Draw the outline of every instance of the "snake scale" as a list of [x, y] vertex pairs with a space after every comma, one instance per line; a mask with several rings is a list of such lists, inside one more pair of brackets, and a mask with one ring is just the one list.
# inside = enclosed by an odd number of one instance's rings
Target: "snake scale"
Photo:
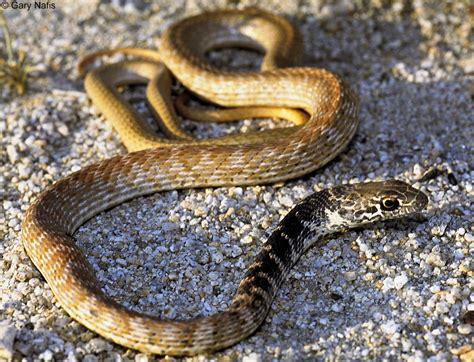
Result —
[[[173, 25], [161, 36], [160, 53], [148, 52], [155, 59], [126, 61], [96, 69], [87, 76], [85, 86], [95, 105], [112, 123], [131, 153], [119, 156], [91, 165], [60, 180], [43, 192], [29, 208], [22, 223], [22, 239], [27, 253], [45, 278], [62, 307], [76, 320], [104, 337], [124, 346], [149, 353], [172, 355], [192, 355], [212, 352], [232, 345], [252, 334], [262, 323], [279, 288], [289, 271], [306, 249], [326, 235], [370, 222], [404, 216], [421, 210], [427, 205], [427, 198], [423, 193], [400, 181], [377, 182], [340, 186], [313, 194], [296, 205], [276, 228], [244, 276], [228, 309], [215, 315], [187, 320], [166, 320], [128, 310], [104, 294], [84, 254], [76, 245], [72, 236], [79, 226], [102, 211], [136, 197], [160, 191], [188, 188], [264, 184], [296, 178], [319, 168], [335, 157], [347, 146], [357, 128], [357, 98], [353, 91], [334, 74], [326, 70], [303, 67], [279, 69], [297, 58], [301, 42], [297, 33], [286, 19], [255, 9], [240, 11], [219, 11], [187, 18]], [[308, 119], [292, 127], [207, 140], [195, 140], [181, 128], [171, 104], [169, 71], [186, 87], [201, 98], [225, 107], [260, 107], [265, 111], [298, 109], [309, 115]], [[264, 51], [262, 71], [245, 73], [223, 72], [208, 64], [204, 56], [210, 49], [230, 45], [241, 45]], [[169, 139], [161, 139], [155, 136], [133, 108], [122, 99], [116, 85], [148, 81], [147, 97], [160, 118], [161, 125]]]

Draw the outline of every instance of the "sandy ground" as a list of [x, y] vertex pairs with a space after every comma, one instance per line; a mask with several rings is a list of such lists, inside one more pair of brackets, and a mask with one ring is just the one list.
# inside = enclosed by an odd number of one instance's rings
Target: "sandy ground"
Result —
[[[472, 360], [472, 318], [474, 307], [472, 290], [473, 204], [473, 98], [472, 7], [468, 2], [380, 1], [366, 2], [309, 0], [305, 1], [259, 1], [258, 6], [288, 17], [303, 34], [306, 48], [305, 65], [327, 68], [341, 75], [359, 93], [361, 126], [349, 148], [326, 167], [304, 178], [277, 185], [169, 192], [138, 199], [93, 218], [74, 235], [96, 269], [105, 291], [130, 308], [170, 318], [185, 318], [211, 314], [227, 306], [243, 273], [280, 218], [299, 200], [315, 190], [341, 183], [395, 178], [413, 183], [431, 196], [429, 210], [420, 218], [380, 224], [345, 234], [307, 252], [280, 291], [263, 326], [251, 338], [215, 355], [196, 357], [196, 360], [410, 360]], [[158, 1], [114, 2], [49, 0], [49, 9], [13, 9], [11, 0], [5, 12], [11, 27], [15, 48], [24, 50], [35, 69], [26, 96], [18, 97], [6, 88], [0, 92], [0, 219], [0, 356], [21, 360], [147, 361], [161, 359], [129, 350], [105, 340], [72, 320], [59, 306], [43, 278], [29, 260], [21, 244], [20, 225], [24, 211], [42, 190], [71, 172], [114, 155], [127, 153], [114, 132], [89, 102], [75, 68], [80, 55], [106, 47], [139, 45], [153, 48], [162, 30], [178, 19], [210, 9], [256, 5], [250, 1]], [[243, 121], [228, 127], [187, 123], [188, 129], [201, 137], [276, 125], [265, 119], [259, 122]], [[255, 55], [244, 52], [222, 52], [214, 56], [222, 63], [233, 62], [236, 67], [255, 66]], [[420, 184], [416, 181], [433, 166], [444, 170], [436, 178]], [[143, 102], [136, 103], [145, 113]]]

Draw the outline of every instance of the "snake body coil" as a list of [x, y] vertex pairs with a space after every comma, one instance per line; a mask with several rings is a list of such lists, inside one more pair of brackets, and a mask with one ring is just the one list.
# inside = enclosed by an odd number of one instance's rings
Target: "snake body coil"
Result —
[[[314, 194], [297, 205], [278, 226], [244, 277], [229, 308], [218, 314], [186, 321], [165, 320], [128, 310], [104, 294], [89, 263], [72, 238], [76, 229], [87, 220], [102, 211], [136, 197], [160, 191], [187, 188], [261, 184], [291, 179], [315, 170], [331, 160], [346, 147], [357, 128], [357, 100], [353, 92], [336, 76], [328, 71], [312, 68], [273, 69], [292, 56], [298, 47], [298, 38], [287, 20], [256, 10], [210, 13], [186, 19], [174, 25], [163, 35], [159, 58], [183, 84], [200, 97], [224, 106], [243, 107], [289, 107], [302, 109], [310, 115], [306, 124], [278, 131], [264, 131], [248, 135], [201, 141], [192, 138], [182, 130], [170, 106], [169, 76], [165, 67], [150, 61], [124, 62], [94, 71], [86, 79], [86, 89], [96, 105], [113, 124], [132, 153], [112, 158], [85, 168], [57, 182], [39, 196], [26, 213], [22, 226], [22, 237], [26, 251], [45, 278], [63, 308], [75, 319], [90, 329], [119, 344], [145, 352], [174, 355], [190, 355], [218, 350], [234, 344], [254, 332], [263, 321], [278, 289], [290, 269], [304, 251], [317, 240], [330, 233], [377, 220], [405, 215], [422, 209], [426, 204], [426, 196], [402, 182], [371, 183], [340, 187]], [[266, 53], [262, 72], [239, 74], [220, 72], [203, 61], [205, 51], [219, 45], [243, 42], [250, 46], [260, 46]], [[123, 101], [114, 86], [139, 79], [150, 79], [148, 96], [163, 120], [165, 131], [173, 140], [157, 139], [132, 108]]]

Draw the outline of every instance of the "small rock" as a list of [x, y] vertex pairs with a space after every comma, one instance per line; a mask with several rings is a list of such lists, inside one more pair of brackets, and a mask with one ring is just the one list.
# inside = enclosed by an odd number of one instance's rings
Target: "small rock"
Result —
[[259, 354], [255, 353], [250, 353], [250, 354], [245, 356], [242, 358], [242, 362], [260, 362], [261, 360], [261, 358]]
[[54, 355], [52, 351], [48, 349], [39, 354], [39, 359], [43, 361], [53, 361]]
[[15, 146], [11, 145], [7, 145], [6, 148], [7, 154], [9, 158], [11, 163], [15, 163], [19, 159], [19, 155], [15, 147]]
[[32, 171], [31, 167], [27, 166], [23, 164], [19, 164], [18, 167], [18, 173], [20, 178], [23, 179], [27, 179], [29, 178]]
[[17, 330], [8, 320], [0, 321], [0, 359], [11, 360], [14, 352], [13, 345]]
[[444, 314], [448, 313], [450, 308], [448, 304], [445, 302], [441, 301], [436, 304], [436, 312], [441, 313], [439, 314]]
[[353, 281], [357, 279], [357, 275], [356, 272], [352, 271], [344, 273], [344, 278], [348, 281]]
[[465, 233], [464, 235], [464, 239], [468, 242], [470, 243], [474, 242], [474, 236], [470, 233]]
[[343, 309], [343, 308], [342, 304], [336, 303], [332, 305], [331, 310], [338, 313], [342, 311]]
[[458, 332], [464, 335], [468, 335], [470, 334], [472, 330], [472, 326], [469, 324], [462, 324], [458, 326]]
[[214, 281], [218, 280], [219, 276], [219, 273], [215, 272], [210, 272], [208, 275], [209, 279]]
[[434, 266], [441, 267], [445, 266], [445, 261], [443, 260], [442, 259], [440, 255], [436, 253], [430, 253], [426, 258], [426, 263]]
[[112, 345], [103, 339], [101, 338], [93, 338], [87, 343], [86, 347], [89, 352], [94, 353], [98, 353], [112, 350]]
[[253, 240], [252, 236], [248, 235], [244, 236], [241, 240], [241, 243], [246, 244], [248, 244], [252, 242]]
[[473, 74], [474, 72], [474, 60], [471, 58], [467, 58], [469, 59], [464, 59], [459, 62], [465, 73], [469, 74]]
[[398, 330], [400, 326], [396, 322], [392, 320], [388, 320], [387, 322], [381, 325], [381, 328], [382, 332], [388, 335], [392, 335], [396, 333]]
[[458, 280], [455, 278], [449, 278], [446, 280], [446, 284], [452, 286], [458, 285]]
[[413, 172], [416, 177], [420, 177], [424, 174], [425, 170], [419, 163], [415, 164], [413, 168]]
[[287, 207], [289, 207], [293, 206], [293, 201], [290, 197], [286, 196], [281, 196], [283, 197], [279, 197], [279, 199], [278, 199], [281, 204]]
[[408, 277], [403, 272], [403, 274], [396, 276], [393, 281], [395, 288], [398, 290], [402, 289], [404, 286], [408, 281]]
[[149, 360], [148, 356], [146, 354], [140, 353], [135, 356], [135, 362], [148, 362]]
[[387, 277], [383, 282], [382, 291], [384, 291], [384, 292], [394, 288], [395, 287], [393, 278], [389, 277]]

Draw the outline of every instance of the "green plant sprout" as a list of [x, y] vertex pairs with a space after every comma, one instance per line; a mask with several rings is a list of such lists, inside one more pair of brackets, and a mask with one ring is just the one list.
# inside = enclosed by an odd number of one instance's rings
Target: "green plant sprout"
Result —
[[16, 54], [13, 50], [12, 42], [6, 18], [2, 10], [0, 10], [0, 26], [3, 30], [6, 52], [6, 59], [0, 57], [0, 84], [3, 84], [15, 90], [18, 95], [22, 95], [25, 93], [27, 85], [27, 77], [31, 70], [30, 64], [27, 61], [25, 52], [19, 49]]

